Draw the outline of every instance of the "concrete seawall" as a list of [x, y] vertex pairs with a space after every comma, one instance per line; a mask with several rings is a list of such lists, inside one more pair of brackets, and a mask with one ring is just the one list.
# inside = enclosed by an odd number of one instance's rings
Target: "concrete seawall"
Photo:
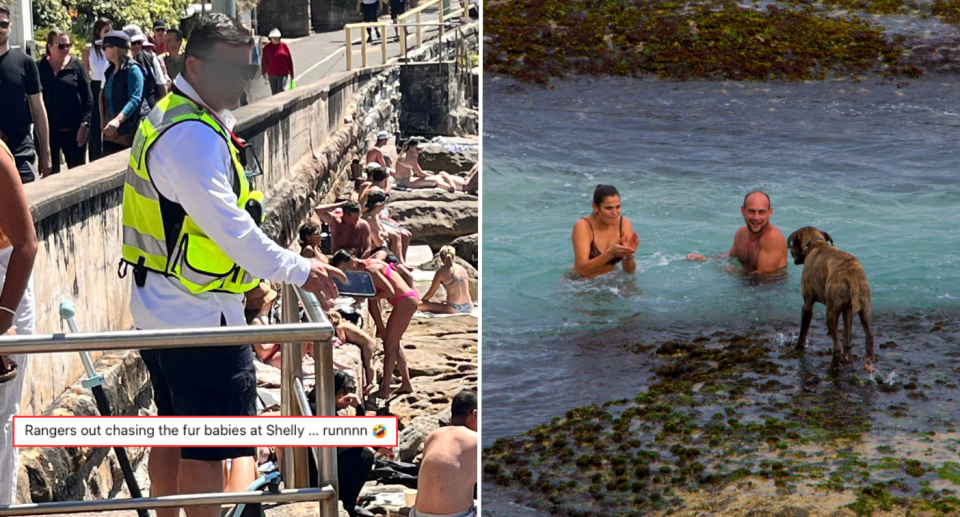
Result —
[[[254, 179], [254, 186], [265, 192], [268, 202], [264, 232], [283, 245], [288, 246], [313, 205], [332, 198], [347, 181], [348, 163], [365, 149], [370, 132], [379, 129], [397, 132], [401, 106], [401, 68], [395, 64], [382, 67], [342, 73], [236, 110], [236, 133], [251, 143], [262, 164], [265, 174]], [[57, 309], [61, 301], [72, 298], [77, 306], [77, 321], [83, 331], [130, 329], [133, 323], [128, 310], [130, 280], [117, 277], [121, 245], [121, 198], [128, 153], [122, 153], [25, 186], [41, 244], [34, 271], [38, 318], [37, 333], [64, 333]], [[52, 449], [22, 449], [18, 501], [25, 503], [80, 498], [105, 498], [116, 494], [121, 478], [112, 452], [94, 450]], [[21, 414], [97, 414], [91, 396], [76, 381], [84, 371], [77, 353], [31, 354], [27, 365]], [[136, 414], [149, 404], [146, 372], [133, 352], [121, 352], [104, 357], [99, 366], [107, 379], [108, 394], [116, 414]], [[453, 49], [452, 37], [412, 53], [412, 61], [432, 59]], [[464, 29], [476, 41], [476, 25]], [[129, 451], [135, 461], [143, 452]]]

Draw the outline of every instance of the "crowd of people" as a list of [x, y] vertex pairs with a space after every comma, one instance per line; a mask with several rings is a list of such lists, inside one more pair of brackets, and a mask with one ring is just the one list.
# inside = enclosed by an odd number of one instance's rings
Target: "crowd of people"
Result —
[[[0, 97], [10, 101], [0, 124], [0, 333], [31, 333], [36, 322], [31, 271], [39, 245], [22, 185], [58, 171], [61, 152], [69, 168], [135, 145], [145, 150], [140, 160], [131, 160], [123, 189], [124, 228], [119, 275], [130, 282], [130, 311], [137, 330], [271, 324], [277, 295], [274, 285], [299, 286], [317, 296], [336, 328], [338, 342], [358, 346], [363, 370], [351, 375], [339, 364], [338, 408], [363, 408], [362, 399], [387, 399], [413, 390], [401, 340], [416, 311], [467, 312], [472, 306], [464, 268], [456, 264], [452, 247], [441, 250], [443, 265], [427, 295], [433, 296], [441, 284], [449, 288], [445, 303], [422, 303], [405, 258], [414, 235], [388, 216], [390, 190], [402, 182], [382, 152], [387, 140], [381, 133], [365, 159], [366, 172], [349, 198], [316, 209], [318, 220], [330, 226], [329, 248], [317, 223], [301, 228], [299, 253], [283, 248], [263, 233], [263, 194], [253, 189], [240, 160], [233, 113], [259, 65], [250, 63], [255, 41], [250, 31], [234, 19], [218, 13], [201, 17], [184, 44], [183, 34], [157, 21], [148, 37], [137, 25], [116, 29], [108, 18], [97, 19], [93, 41], [77, 60], [71, 56], [72, 40], [64, 31], [51, 31], [46, 40], [46, 56], [38, 62], [9, 46], [11, 11], [0, 5]], [[281, 346], [269, 345], [139, 350], [150, 377], [158, 416], [256, 416], [259, 412], [255, 362], [280, 366]], [[424, 515], [470, 512], [476, 480], [476, 393], [451, 393], [454, 430], [440, 430], [428, 437], [421, 470], [422, 479], [445, 480], [420, 486]], [[246, 489], [263, 452], [254, 447], [164, 447], [151, 449], [148, 466], [151, 496]], [[10, 445], [10, 417], [17, 412], [25, 376], [23, 356], [0, 357], [0, 504], [13, 503], [17, 477], [16, 452]], [[368, 302], [377, 335], [366, 334], [355, 313], [344, 309], [337, 285], [349, 270], [369, 272], [377, 292]], [[363, 513], [354, 507], [368, 461], [364, 451], [341, 452], [342, 498], [350, 515]], [[409, 143], [401, 160], [410, 172], [404, 177], [434, 177], [446, 189], [460, 190], [468, 183], [446, 174], [431, 175], [416, 164], [415, 143]], [[219, 516], [219, 506], [196, 506], [185, 509], [189, 517]], [[383, 343], [384, 366], [378, 383], [372, 366], [378, 339]], [[312, 361], [312, 345], [300, 346], [300, 360]], [[157, 517], [176, 517], [178, 508], [157, 509]], [[399, 388], [392, 388], [395, 365], [401, 371]], [[361, 389], [350, 388], [355, 376], [362, 380]]]

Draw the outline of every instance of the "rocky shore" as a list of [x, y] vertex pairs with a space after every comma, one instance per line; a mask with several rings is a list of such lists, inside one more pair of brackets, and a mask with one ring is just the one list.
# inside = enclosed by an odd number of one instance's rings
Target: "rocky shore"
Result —
[[[948, 516], [960, 514], [960, 432], [960, 411], [955, 402], [960, 393], [959, 315], [954, 313], [874, 314], [880, 371], [872, 377], [862, 368], [862, 332], [854, 333], [855, 364], [839, 372], [828, 372], [831, 349], [822, 321], [815, 320], [811, 335], [815, 340], [803, 354], [794, 350], [791, 337], [796, 327], [787, 323], [723, 330], [690, 329], [655, 332], [623, 343], [623, 354], [638, 354], [647, 366], [637, 374], [648, 379], [648, 388], [634, 397], [570, 410], [524, 434], [499, 440], [483, 451], [484, 502], [517, 502], [555, 515], [807, 516]], [[490, 515], [514, 515], [494, 510]]]
[[485, 15], [485, 64], [487, 71], [541, 84], [565, 76], [636, 76], [650, 74], [665, 78], [685, 80], [695, 78], [743, 80], [820, 80], [832, 77], [864, 78], [873, 74], [901, 82], [928, 73], [955, 73], [960, 71], [960, 3], [953, 0], [918, 1], [914, 0], [788, 0], [775, 2], [708, 0], [653, 1], [635, 0], [624, 4], [593, 0], [497, 0], [488, 3]]

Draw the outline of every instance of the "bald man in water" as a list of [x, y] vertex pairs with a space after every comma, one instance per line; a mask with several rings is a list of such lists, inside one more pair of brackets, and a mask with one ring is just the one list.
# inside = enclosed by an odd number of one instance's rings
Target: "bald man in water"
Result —
[[[746, 195], [740, 211], [746, 224], [737, 230], [730, 252], [713, 257], [713, 259], [725, 259], [736, 258], [747, 273], [758, 274], [773, 273], [787, 266], [787, 249], [785, 236], [773, 225], [769, 223], [773, 210], [769, 196], [761, 191], [753, 191]], [[704, 256], [698, 254], [688, 254], [687, 260], [711, 260]]]
[[477, 395], [475, 391], [463, 390], [454, 397], [451, 406], [451, 425], [436, 430], [427, 437], [418, 478], [418, 492], [415, 506], [411, 509], [410, 517], [475, 517], [474, 494], [477, 481], [478, 449], [478, 422]]

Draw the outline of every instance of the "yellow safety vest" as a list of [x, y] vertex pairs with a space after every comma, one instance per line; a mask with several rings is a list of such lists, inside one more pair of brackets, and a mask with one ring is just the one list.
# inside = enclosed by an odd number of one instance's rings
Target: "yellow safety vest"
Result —
[[133, 265], [136, 284], [142, 287], [146, 271], [177, 278], [191, 293], [216, 292], [243, 293], [257, 286], [259, 281], [243, 269], [203, 232], [179, 204], [173, 202], [161, 195], [153, 184], [147, 165], [147, 156], [152, 146], [165, 131], [177, 124], [188, 121], [200, 121], [214, 129], [227, 143], [234, 164], [233, 191], [237, 195], [239, 208], [244, 209], [250, 199], [263, 204], [263, 194], [258, 191], [251, 191], [239, 157], [240, 152], [227, 131], [202, 108], [186, 97], [173, 93], [160, 100], [147, 118], [141, 121], [132, 145], [123, 194], [123, 239], [121, 268], [126, 264]]

